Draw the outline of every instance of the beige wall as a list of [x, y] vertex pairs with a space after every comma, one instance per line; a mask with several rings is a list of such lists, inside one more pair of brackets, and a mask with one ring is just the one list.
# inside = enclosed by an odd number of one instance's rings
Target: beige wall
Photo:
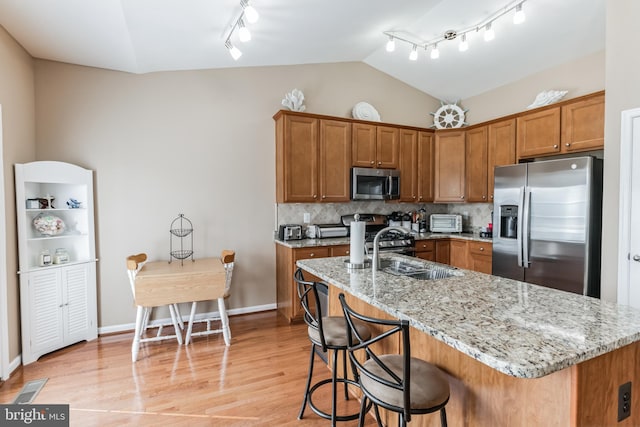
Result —
[[234, 287], [230, 301], [231, 308], [251, 307], [275, 303], [275, 253], [273, 239], [275, 216], [275, 148], [273, 115], [281, 108], [280, 103], [285, 94], [296, 87], [304, 92], [308, 112], [347, 117], [357, 101], [368, 101], [378, 109], [384, 121], [427, 127], [429, 114], [438, 105], [438, 101], [364, 64], [355, 63], [174, 72], [137, 75], [38, 60], [36, 64], [37, 158], [72, 162], [95, 171], [99, 291], [99, 325], [103, 327], [134, 322], [134, 314], [124, 259], [130, 253], [147, 252], [151, 259], [168, 259], [170, 222], [181, 212], [194, 224], [194, 248], [196, 257], [215, 256], [225, 247], [237, 250]]
[[621, 118], [621, 112], [627, 109], [640, 107], [640, 82], [638, 71], [640, 67], [640, 60], [635, 49], [640, 43], [640, 33], [637, 29], [637, 23], [640, 19], [640, 3], [636, 0], [611, 0], [607, 2], [606, 59], [606, 100], [604, 186], [603, 217], [603, 269], [602, 273], [603, 287], [603, 298], [616, 301], [617, 295], [617, 273], [618, 251], [619, 185]]
[[464, 108], [469, 110], [467, 114], [467, 123], [474, 124], [523, 111], [533, 102], [537, 94], [545, 90], [567, 90], [568, 92], [564, 99], [568, 99], [602, 90], [605, 86], [605, 52], [601, 51], [587, 56], [535, 74], [485, 93], [463, 100], [461, 104]]
[[11, 360], [15, 359], [21, 352], [20, 334], [19, 287], [16, 273], [18, 268], [13, 164], [33, 161], [35, 157], [35, 119], [34, 70], [33, 59], [0, 26], [0, 103], [2, 107], [2, 116], [5, 204], [7, 247], [7, 295], [9, 330], [9, 356]]

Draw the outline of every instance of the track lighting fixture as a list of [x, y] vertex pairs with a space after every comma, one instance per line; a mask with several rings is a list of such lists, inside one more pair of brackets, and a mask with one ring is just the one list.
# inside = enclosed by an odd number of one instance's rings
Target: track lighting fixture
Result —
[[500, 18], [510, 12], [515, 11], [513, 18], [514, 24], [519, 24], [525, 22], [525, 15], [522, 6], [527, 0], [513, 0], [505, 6], [474, 25], [458, 31], [454, 30], [447, 30], [443, 35], [428, 41], [421, 41], [413, 40], [403, 35], [408, 33], [403, 31], [383, 32], [388, 38], [386, 50], [391, 53], [395, 47], [395, 41], [398, 40], [412, 45], [412, 49], [409, 60], [417, 60], [417, 49], [420, 48], [427, 50], [431, 47], [430, 58], [437, 59], [440, 53], [437, 43], [453, 40], [460, 37], [458, 49], [461, 52], [468, 50], [469, 46], [467, 40], [467, 35], [473, 32], [477, 33], [484, 29], [484, 37], [485, 41], [492, 41], [495, 37], [495, 33], [492, 27], [493, 23]]
[[230, 54], [234, 60], [238, 60], [242, 55], [242, 53], [237, 47], [233, 46], [231, 42], [228, 39], [225, 44], [225, 46], [229, 51]]
[[389, 40], [387, 42], [386, 47], [386, 51], [389, 52], [393, 52], [395, 49], [395, 41], [393, 36], [389, 36]]
[[234, 60], [238, 60], [243, 53], [231, 43], [231, 39], [235, 30], [238, 30], [238, 39], [243, 43], [251, 40], [251, 34], [249, 30], [245, 25], [245, 20], [250, 23], [254, 23], [258, 20], [259, 16], [256, 10], [250, 5], [248, 0], [240, 0], [240, 6], [243, 8], [240, 14], [229, 31], [225, 40], [225, 46], [229, 51]]
[[515, 9], [515, 13], [513, 19], [513, 23], [516, 25], [523, 23], [526, 19], [526, 15], [522, 9], [522, 3], [521, 3], [517, 5]]
[[493, 29], [492, 28], [491, 22], [490, 22], [486, 24], [485, 29], [484, 36], [484, 40], [488, 42], [488, 41], [492, 41], [495, 37], [495, 33]]
[[250, 23], [254, 23], [258, 21], [259, 17], [259, 15], [255, 8], [249, 4], [248, 0], [241, 0], [240, 4], [243, 8], [244, 15], [246, 16], [248, 22]]
[[417, 50], [417, 46], [414, 44], [410, 54], [409, 57], [410, 60], [415, 61], [417, 60], [418, 56]]

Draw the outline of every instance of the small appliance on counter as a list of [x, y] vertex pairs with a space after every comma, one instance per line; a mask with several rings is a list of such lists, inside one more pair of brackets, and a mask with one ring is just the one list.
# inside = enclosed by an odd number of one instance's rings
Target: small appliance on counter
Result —
[[462, 233], [462, 216], [457, 214], [431, 214], [430, 219], [430, 232], [455, 233]]
[[302, 227], [301, 225], [293, 224], [284, 224], [279, 226], [278, 236], [279, 240], [285, 241], [292, 240], [300, 240], [303, 238]]
[[349, 235], [349, 228], [342, 224], [318, 224], [314, 226], [316, 229], [316, 238], [326, 238], [345, 237]]

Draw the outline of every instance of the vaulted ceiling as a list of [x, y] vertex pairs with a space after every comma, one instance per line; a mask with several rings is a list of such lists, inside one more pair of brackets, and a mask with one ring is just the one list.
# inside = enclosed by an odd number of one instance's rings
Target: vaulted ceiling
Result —
[[526, 0], [523, 6], [527, 20], [519, 25], [513, 25], [513, 10], [492, 22], [497, 37], [489, 43], [483, 40], [484, 27], [467, 33], [469, 48], [466, 52], [458, 52], [459, 38], [439, 43], [440, 58], [430, 59], [430, 49], [419, 49], [417, 61], [407, 59], [413, 44], [396, 41], [396, 51], [389, 53], [384, 49], [388, 38], [383, 32], [392, 32], [420, 46], [441, 36], [448, 30], [458, 31], [475, 27], [516, 2], [507, 0], [250, 0], [261, 17], [255, 24], [246, 24], [252, 35], [252, 41], [245, 43], [239, 42], [236, 29], [229, 40], [244, 53], [237, 61], [232, 59], [224, 43], [242, 11], [239, 0], [0, 0], [0, 23], [33, 57], [69, 63], [135, 73], [163, 71], [361, 61], [443, 101], [468, 98], [545, 69], [605, 49], [605, 0]]

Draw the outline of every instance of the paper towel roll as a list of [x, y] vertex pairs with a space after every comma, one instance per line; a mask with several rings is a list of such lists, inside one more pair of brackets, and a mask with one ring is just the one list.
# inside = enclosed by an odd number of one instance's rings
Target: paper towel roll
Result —
[[350, 224], [350, 264], [364, 264], [364, 252], [365, 230], [365, 221], [352, 221]]

